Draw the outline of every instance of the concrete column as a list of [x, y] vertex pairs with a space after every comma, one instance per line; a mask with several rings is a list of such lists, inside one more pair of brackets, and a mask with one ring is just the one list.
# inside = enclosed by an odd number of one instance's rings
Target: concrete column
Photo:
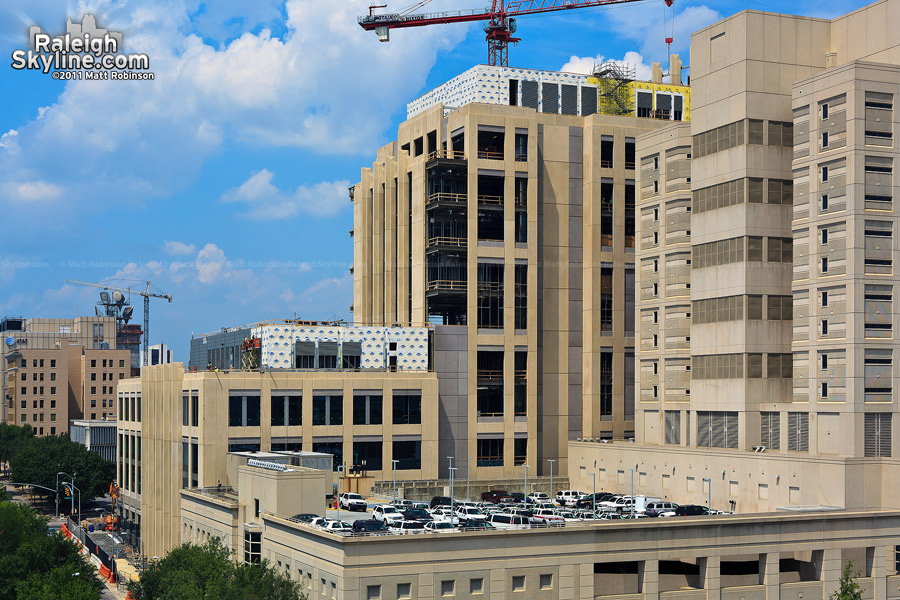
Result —
[[780, 568], [779, 570], [780, 553], [774, 553], [760, 554], [760, 585], [765, 585], [766, 600], [780, 600]]
[[639, 591], [644, 594], [645, 600], [659, 600], [659, 562], [657, 558], [652, 560], [646, 560], [639, 563]]
[[579, 580], [580, 588], [576, 590], [578, 593], [575, 597], [581, 600], [592, 600], [595, 596], [594, 573], [593, 563], [580, 564], [580, 576]]
[[580, 579], [580, 568], [575, 565], [560, 565], [558, 579], [559, 600], [573, 600], [580, 597], [580, 589], [579, 585]]
[[506, 587], [507, 583], [506, 578], [506, 569], [500, 568], [502, 569], [492, 569], [490, 572], [490, 597], [494, 600], [503, 600], [506, 596]]
[[873, 581], [873, 594], [874, 600], [886, 600], [887, 596], [887, 565], [889, 564], [891, 547], [872, 547], [866, 548], [866, 564], [862, 575], [872, 577]]
[[433, 600], [435, 595], [434, 584], [434, 575], [419, 574], [418, 578], [417, 587], [417, 598], [420, 600]]
[[707, 592], [707, 600], [721, 600], [720, 558], [716, 556], [700, 558], [698, 562], [700, 569], [700, 573], [704, 588]]
[[839, 582], [841, 575], [843, 564], [842, 565], [841, 549], [829, 549], [827, 548], [822, 551], [822, 559], [820, 580], [823, 582], [823, 598], [829, 598], [831, 594], [839, 589]]

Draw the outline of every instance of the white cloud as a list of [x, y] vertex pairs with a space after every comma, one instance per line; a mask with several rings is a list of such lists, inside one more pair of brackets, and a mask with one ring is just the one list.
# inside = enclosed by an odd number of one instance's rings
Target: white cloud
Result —
[[322, 182], [311, 185], [302, 185], [290, 193], [285, 193], [272, 183], [274, 173], [265, 168], [254, 173], [241, 185], [226, 191], [221, 198], [223, 202], [243, 204], [248, 210], [242, 216], [255, 220], [281, 219], [294, 217], [302, 212], [319, 217], [333, 216], [349, 205], [347, 192], [349, 181]]
[[63, 188], [58, 185], [46, 182], [41, 180], [18, 183], [14, 182], [3, 184], [2, 188], [5, 195], [13, 201], [28, 202], [39, 202], [58, 199], [63, 195]]
[[672, 53], [681, 54], [683, 62], [687, 65], [691, 33], [722, 19], [721, 14], [705, 5], [689, 6], [680, 12], [676, 12], [680, 4], [675, 4], [675, 13], [667, 9], [664, 13], [649, 9], [648, 5], [642, 3], [635, 5], [623, 5], [616, 10], [607, 12], [612, 28], [625, 38], [636, 41], [639, 45], [638, 51], [652, 62], [659, 61], [666, 65], [667, 61], [665, 38], [672, 34], [674, 38]]
[[[121, 197], [121, 190], [128, 190], [127, 199], [135, 203], [188, 188], [199, 175], [203, 162], [229, 144], [310, 149], [320, 153], [361, 153], [377, 147], [393, 113], [423, 85], [439, 50], [447, 50], [465, 38], [466, 25], [403, 30], [388, 44], [379, 43], [373, 33], [361, 30], [355, 17], [368, 11], [366, 0], [269, 0], [251, 3], [227, 0], [227, 6], [194, 0], [185, 4], [162, 0], [135, 3], [89, 0], [79, 3], [76, 9], [94, 13], [100, 24], [124, 33], [127, 52], [147, 53], [155, 81], [69, 81], [55, 102], [41, 109], [38, 117], [0, 138], [0, 181], [42, 181], [64, 188], [72, 206], [69, 216], [98, 196]], [[52, 30], [57, 24], [45, 11], [0, 23], [0, 32], [10, 36], [22, 18]], [[309, 199], [329, 191], [314, 186], [292, 200], [314, 215], [320, 203], [309, 206]], [[452, 6], [451, 0], [435, 0], [434, 11]], [[27, 28], [22, 27], [18, 44], [22, 45]], [[263, 210], [255, 218], [268, 218]], [[0, 210], [7, 200], [0, 196]], [[236, 21], [228, 16], [234, 8]]]
[[643, 56], [639, 53], [634, 51], [630, 51], [625, 54], [624, 59], [609, 59], [601, 54], [594, 57], [584, 57], [572, 56], [560, 69], [560, 71], [583, 74], [591, 74], [594, 66], [599, 65], [610, 60], [620, 65], [635, 69], [637, 80], [649, 80], [651, 77], [651, 65], [645, 63]]
[[14, 142], [13, 138], [19, 134], [15, 129], [11, 129], [0, 137], [0, 147], [8, 147]]
[[188, 244], [180, 241], [166, 241], [164, 244], [163, 249], [165, 253], [171, 256], [175, 256], [192, 255], [196, 250], [196, 246], [192, 244]]

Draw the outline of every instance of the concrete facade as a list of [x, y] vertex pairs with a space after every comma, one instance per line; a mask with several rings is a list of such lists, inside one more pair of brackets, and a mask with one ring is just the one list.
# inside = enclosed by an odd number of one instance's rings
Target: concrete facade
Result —
[[[636, 445], [573, 443], [579, 470], [569, 469], [573, 487], [598, 477], [608, 489], [627, 491], [634, 476], [639, 490], [680, 502], [700, 502], [710, 494], [714, 507], [761, 512], [778, 506], [831, 505], [846, 507], [897, 506], [892, 474], [899, 442], [890, 429], [897, 411], [893, 362], [896, 229], [893, 170], [897, 121], [893, 106], [899, 92], [900, 38], [887, 22], [900, 15], [900, 1], [883, 0], [832, 21], [746, 10], [693, 34], [691, 50], [692, 122], [638, 138], [638, 153], [641, 169], [638, 336], [640, 340]], [[689, 199], [690, 249], [671, 239], [669, 207]], [[692, 141], [688, 166], [690, 197], [684, 185], [672, 196], [668, 182], [686, 172], [663, 158], [687, 141], [688, 132]], [[671, 284], [688, 269], [690, 279]]]

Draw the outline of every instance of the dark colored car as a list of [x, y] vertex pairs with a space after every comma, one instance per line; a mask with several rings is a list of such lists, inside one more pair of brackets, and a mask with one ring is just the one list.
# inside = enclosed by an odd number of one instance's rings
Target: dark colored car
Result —
[[521, 492], [514, 492], [509, 494], [509, 496], [513, 498], [515, 503], [525, 503], [525, 494]]
[[709, 511], [707, 507], [699, 505], [680, 505], [675, 510], [675, 516], [689, 516], [708, 515]]
[[305, 523], [309, 523], [312, 519], [321, 516], [313, 513], [301, 513], [295, 515], [291, 517], [291, 520], [300, 522]]
[[592, 494], [588, 494], [578, 499], [575, 504], [576, 508], [590, 508], [595, 504], [599, 505], [601, 502], [606, 501], [614, 497], [614, 494], [605, 492], [598, 492], [594, 495], [594, 499], [592, 502]]
[[462, 528], [473, 529], [480, 529], [484, 530], [491, 529], [496, 529], [490, 524], [485, 521], [481, 520], [467, 520], [459, 523], [458, 527]]
[[438, 506], [443, 506], [441, 505], [450, 506], [451, 504], [451, 498], [444, 496], [434, 496], [431, 500], [430, 504], [430, 508], [434, 508]]
[[496, 489], [486, 492], [482, 492], [482, 502], [490, 502], [496, 504], [500, 503], [501, 498], [510, 496], [506, 490]]
[[353, 532], [370, 533], [387, 532], [388, 530], [383, 522], [372, 519], [362, 519], [354, 521], [351, 525]]
[[432, 516], [424, 509], [410, 509], [402, 512], [403, 518], [406, 521], [416, 521], [425, 522], [433, 520]]

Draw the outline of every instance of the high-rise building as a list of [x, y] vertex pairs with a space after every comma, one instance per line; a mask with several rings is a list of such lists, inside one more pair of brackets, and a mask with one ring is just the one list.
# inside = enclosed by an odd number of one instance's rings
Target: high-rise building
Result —
[[[626, 69], [606, 64], [592, 76], [478, 65], [408, 105], [408, 119], [399, 126], [397, 140], [378, 150], [373, 166], [362, 170], [361, 181], [350, 190], [354, 205], [354, 318], [357, 324], [420, 324], [428, 322], [456, 327], [468, 357], [452, 401], [441, 392], [442, 411], [451, 430], [440, 456], [472, 457], [472, 478], [512, 477], [523, 473], [542, 474], [567, 471], [568, 444], [589, 429], [599, 437], [623, 439], [634, 436], [634, 268], [636, 178], [635, 137], [689, 117], [690, 91], [680, 83], [680, 62], [673, 56], [673, 82], [665, 84], [657, 64], [653, 82], [636, 82]], [[443, 462], [440, 476], [447, 476], [449, 462]]]
[[900, 92], [900, 41], [891, 25], [900, 13], [899, 0], [884, 0], [833, 20], [744, 11], [693, 34], [691, 46], [692, 120], [637, 139], [640, 174], [638, 276], [639, 396], [635, 446], [572, 444], [581, 470], [570, 469], [573, 485], [584, 485], [593, 475], [604, 488], [634, 485], [635, 492], [661, 491], [678, 502], [705, 502], [709, 496], [717, 508], [736, 508], [742, 512], [797, 505], [896, 506], [889, 469], [898, 443], [891, 426], [896, 413], [893, 316], [897, 214], [893, 204], [897, 125], [894, 104]]

